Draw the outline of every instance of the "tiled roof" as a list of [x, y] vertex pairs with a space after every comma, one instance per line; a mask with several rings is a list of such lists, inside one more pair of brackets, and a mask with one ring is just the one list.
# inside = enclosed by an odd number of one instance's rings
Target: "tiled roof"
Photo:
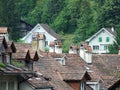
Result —
[[25, 59], [28, 53], [30, 56], [30, 60], [35, 60], [36, 62], [39, 58], [37, 51], [36, 51], [32, 49], [32, 45], [30, 44], [23, 43], [25, 44], [21, 43], [15, 43], [16, 49], [17, 47], [17, 51], [14, 55], [13, 53], [13, 58], [20, 59]]
[[46, 87], [47, 88], [52, 88], [52, 87], [49, 82], [50, 81], [45, 80], [42, 76], [37, 76], [39, 77], [33, 77], [27, 80], [27, 82], [28, 82], [34, 87], [38, 89]]
[[[93, 66], [96, 67], [91, 69], [96, 70], [97, 70], [98, 74], [102, 79], [104, 81], [103, 86], [105, 87], [109, 87], [114, 84], [118, 79], [119, 81], [118, 75], [120, 70], [119, 66], [120, 68], [120, 55], [114, 54], [103, 54], [99, 55], [93, 55]], [[97, 76], [96, 77], [97, 79]]]
[[[53, 86], [55, 90], [74, 90], [64, 81], [70, 81], [74, 80], [78, 81], [82, 80], [83, 76], [84, 78], [84, 75], [87, 80], [91, 80], [90, 79], [89, 75], [87, 75], [85, 68], [84, 70], [84, 65], [86, 65], [86, 64], [78, 55], [70, 54], [61, 54], [51, 53], [47, 53], [49, 54], [45, 54], [48, 56], [43, 56], [43, 58], [42, 58], [37, 62], [34, 63], [34, 70], [39, 72], [43, 74], [44, 77], [47, 77], [52, 79], [49, 81], [52, 86]], [[64, 64], [63, 66], [58, 62], [53, 58], [61, 58], [64, 57], [66, 58], [65, 66]], [[87, 76], [85, 76], [86, 74]]]
[[50, 82], [49, 80], [50, 84], [51, 85], [52, 85], [54, 89], [55, 90], [60, 90], [58, 89], [63, 90], [73, 90], [69, 85], [62, 80], [61, 81], [61, 77], [56, 73], [59, 72], [60, 72], [64, 70], [65, 72], [66, 69], [62, 67], [59, 63], [52, 58], [50, 57], [46, 57], [48, 58], [43, 58], [39, 60], [39, 61], [34, 63], [34, 69], [38, 67], [37, 71], [43, 74], [43, 76], [47, 78], [51, 78]]
[[27, 71], [23, 69], [16, 67], [12, 65], [4, 65], [6, 66], [1, 66], [0, 69], [0, 73], [5, 74], [33, 74], [35, 72], [31, 71]]
[[3, 34], [8, 32], [7, 29], [9, 28], [5, 27], [0, 27], [0, 33]]
[[92, 52], [92, 50], [91, 46], [90, 46], [85, 42], [84, 42], [80, 45], [84, 48], [86, 48], [84, 49], [88, 51], [86, 52]]
[[46, 24], [40, 24], [46, 31], [54, 37], [60, 40], [61, 40], [61, 39], [58, 34], [55, 33], [54, 30], [53, 30]]

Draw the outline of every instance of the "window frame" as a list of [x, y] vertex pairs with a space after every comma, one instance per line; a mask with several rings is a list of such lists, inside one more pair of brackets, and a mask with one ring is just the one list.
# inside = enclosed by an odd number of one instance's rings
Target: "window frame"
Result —
[[102, 42], [102, 36], [101, 38], [100, 36], [98, 41], [101, 42]]
[[99, 45], [94, 45], [93, 48], [93, 50], [99, 50]]
[[108, 37], [106, 37], [106, 42], [110, 42], [110, 38]]

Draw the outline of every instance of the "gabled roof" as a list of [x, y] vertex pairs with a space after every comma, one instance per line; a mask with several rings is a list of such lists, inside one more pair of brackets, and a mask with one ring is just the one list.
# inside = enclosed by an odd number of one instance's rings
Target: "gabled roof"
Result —
[[32, 45], [31, 44], [21, 43], [15, 43], [16, 49], [17, 47], [17, 51], [14, 55], [13, 53], [13, 58], [20, 60], [23, 60], [21, 59], [25, 60], [29, 58], [29, 60], [37, 61], [39, 58], [38, 52], [37, 51], [32, 49]]
[[4, 34], [8, 32], [8, 28], [6, 27], [0, 27], [0, 34]]
[[61, 40], [61, 39], [57, 33], [56, 34], [52, 28], [51, 28], [46, 24], [40, 24], [48, 33], [57, 39]]
[[115, 32], [116, 31], [112, 30], [112, 28], [103, 28], [101, 29], [96, 33], [86, 40], [86, 42], [89, 42], [94, 38], [100, 33], [104, 30], [105, 31], [109, 33], [114, 36], [115, 36]]
[[40, 27], [40, 25], [43, 29], [44, 27], [44, 30], [54, 37], [59, 40], [61, 40], [61, 39], [58, 34], [54, 32], [55, 31], [51, 29], [48, 25], [44, 24], [37, 24], [26, 36], [22, 38], [23, 40], [29, 36], [35, 29], [36, 27]]

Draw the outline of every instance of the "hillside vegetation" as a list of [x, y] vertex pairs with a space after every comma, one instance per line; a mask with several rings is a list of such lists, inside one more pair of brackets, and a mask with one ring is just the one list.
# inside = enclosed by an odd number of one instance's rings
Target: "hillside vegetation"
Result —
[[73, 34], [73, 37], [69, 37], [68, 39], [74, 43], [78, 43], [77, 44], [86, 39], [92, 35], [100, 29], [100, 28], [105, 27], [114, 27], [116, 31], [120, 32], [119, 31], [120, 27], [120, 0], [0, 0], [0, 26], [4, 26], [9, 27], [10, 37], [12, 39], [16, 41], [17, 40], [20, 38], [19, 32], [19, 28], [17, 27], [19, 24], [20, 19], [24, 20], [33, 25], [35, 25], [38, 23], [43, 23], [47, 24], [53, 28], [57, 33], [63, 33], [63, 35], [69, 34]]

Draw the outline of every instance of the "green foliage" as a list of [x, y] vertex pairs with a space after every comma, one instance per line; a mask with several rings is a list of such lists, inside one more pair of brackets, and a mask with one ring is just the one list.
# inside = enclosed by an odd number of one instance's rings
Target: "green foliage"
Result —
[[65, 34], [61, 36], [63, 39], [63, 44], [62, 42], [63, 46], [62, 44], [63, 53], [68, 53], [69, 48], [72, 42], [72, 38], [74, 37], [74, 34]]
[[47, 47], [45, 47], [45, 52], [49, 52], [49, 48]]
[[0, 63], [0, 67], [5, 67], [6, 65], [4, 63]]
[[11, 60], [11, 63], [16, 66], [18, 67], [22, 67], [21, 68], [25, 66], [24, 63], [20, 62], [16, 60]]
[[118, 28], [116, 31], [116, 37], [115, 38], [116, 42], [113, 43], [115, 44], [110, 45], [109, 48], [110, 54], [118, 54], [118, 50], [120, 45], [120, 30]]
[[118, 45], [115, 41], [114, 44], [108, 46], [109, 52], [109, 54], [118, 54]]
[[23, 41], [21, 38], [17, 40], [17, 42], [24, 43], [24, 39]]
[[[20, 41], [21, 43], [21, 40], [17, 40], [20, 38], [20, 31], [18, 27], [19, 23], [19, 22], [21, 18], [31, 24], [35, 25], [38, 23], [44, 23], [49, 25], [57, 32], [65, 35], [68, 34], [75, 34], [73, 38], [69, 37], [70, 41], [71, 41], [78, 44], [91, 36], [96, 32], [103, 27], [115, 27], [116, 30], [119, 29], [120, 25], [119, 23], [120, 19], [119, 14], [120, 16], [120, 1], [118, 0], [1, 0], [0, 3], [0, 26], [5, 26], [9, 28], [10, 38], [16, 41]], [[69, 44], [68, 43], [64, 43], [67, 44], [62, 46], [69, 46]], [[66, 53], [67, 48], [64, 48], [64, 49]], [[116, 39], [119, 37], [115, 36], [117, 37]], [[118, 39], [117, 42], [118, 44]]]

